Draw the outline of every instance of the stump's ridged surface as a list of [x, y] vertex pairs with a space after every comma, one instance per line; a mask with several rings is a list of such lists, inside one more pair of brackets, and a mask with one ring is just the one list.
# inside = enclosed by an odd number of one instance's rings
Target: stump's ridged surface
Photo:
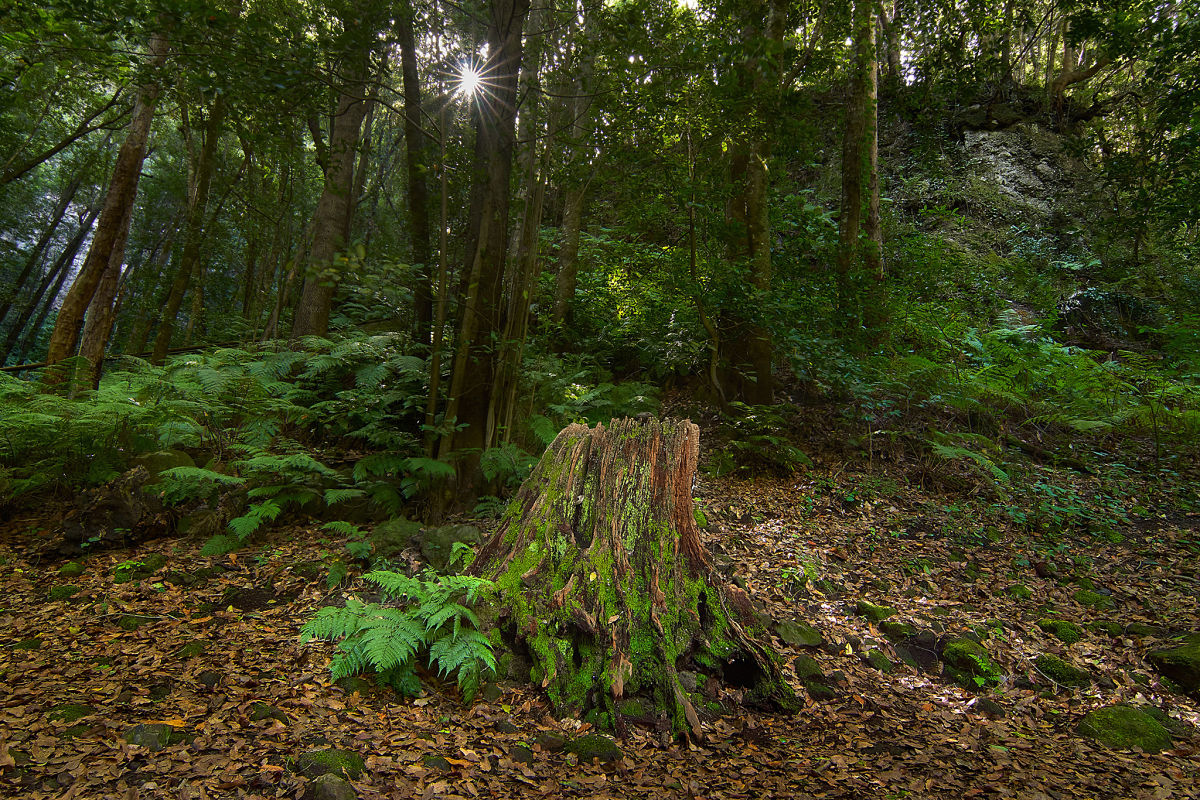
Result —
[[527, 647], [538, 679], [560, 712], [577, 714], [593, 710], [620, 732], [626, 716], [700, 736], [698, 705], [707, 702], [702, 695], [688, 692], [678, 679], [679, 670], [702, 671], [748, 689], [751, 700], [794, 707], [795, 697], [782, 679], [775, 658], [747, 634], [752, 618], [747, 597], [734, 587], [724, 587], [709, 562], [693, 518], [691, 486], [698, 459], [699, 431], [690, 421], [623, 419], [593, 428], [572, 424], [559, 434], [512, 502], [498, 530], [476, 559], [476, 571], [496, 582], [510, 633]]

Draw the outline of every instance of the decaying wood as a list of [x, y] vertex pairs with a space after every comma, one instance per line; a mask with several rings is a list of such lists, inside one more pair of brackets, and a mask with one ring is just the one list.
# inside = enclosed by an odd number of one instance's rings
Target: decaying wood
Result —
[[781, 676], [777, 657], [755, 637], [762, 632], [746, 593], [723, 582], [708, 557], [693, 516], [692, 481], [699, 455], [699, 431], [690, 421], [622, 419], [593, 428], [572, 424], [558, 435], [516, 497], [495, 535], [482, 547], [474, 571], [497, 582], [503, 626], [514, 646], [527, 648], [535, 680], [543, 685], [560, 712], [594, 715], [598, 724], [612, 725], [620, 734], [628, 718], [651, 722], [661, 729], [700, 738], [702, 716], [719, 710], [719, 685], [737, 687], [748, 703], [794, 709], [797, 700]]

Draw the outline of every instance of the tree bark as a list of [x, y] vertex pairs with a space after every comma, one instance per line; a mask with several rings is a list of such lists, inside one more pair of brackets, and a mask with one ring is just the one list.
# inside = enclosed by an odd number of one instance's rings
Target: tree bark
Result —
[[407, 160], [409, 214], [410, 218], [413, 265], [420, 268], [414, 293], [414, 325], [416, 342], [430, 342], [433, 315], [433, 270], [429, 215], [429, 192], [425, 177], [427, 169], [427, 147], [421, 125], [421, 97], [413, 23], [414, 8], [410, 2], [398, 15], [397, 29], [400, 46], [404, 103], [404, 132]]
[[29, 253], [21, 271], [7, 290], [12, 293], [6, 296], [0, 306], [0, 324], [4, 320], [35, 269], [42, 260], [43, 253], [56, 232], [82, 182], [82, 171], [73, 180], [61, 196], [51, 214], [51, 220]]
[[[493, 0], [488, 31], [488, 72], [490, 90], [475, 101], [476, 142], [473, 169], [472, 229], [468, 231], [464, 272], [467, 282], [446, 416], [466, 425], [466, 429], [442, 440], [439, 452], [444, 456], [452, 449], [471, 449], [479, 452], [491, 445], [489, 415], [496, 364], [492, 338], [502, 330], [502, 289], [506, 262], [509, 222], [509, 186], [512, 169], [517, 105], [517, 82], [522, 55], [522, 31], [530, 0]], [[462, 477], [472, 484], [479, 455], [462, 461]]]
[[177, 316], [193, 276], [198, 270], [205, 233], [204, 227], [218, 143], [223, 125], [225, 107], [223, 98], [219, 95], [212, 103], [204, 131], [204, 140], [192, 171], [193, 180], [190, 188], [186, 228], [178, 267], [167, 296], [154, 344], [151, 360], [153, 364], [162, 364], [166, 357], [174, 330]]
[[94, 294], [86, 316], [80, 343], [80, 355], [83, 360], [76, 374], [74, 382], [76, 389], [84, 388], [97, 389], [102, 372], [104, 354], [107, 346], [115, 319], [114, 301], [118, 290], [132, 218], [132, 207], [124, 219], [113, 247], [110, 262]]
[[[45, 297], [46, 301], [31, 331], [31, 339], [40, 327], [70, 272], [70, 267], [92, 228], [99, 214], [100, 209], [97, 205], [91, 210], [85, 220], [81, 221], [78, 228], [51, 268], [42, 279], [34, 294], [10, 328], [0, 352], [0, 364], [5, 363], [21, 338], [21, 332], [42, 303]], [[21, 347], [17, 362], [19, 364], [30, 346], [27, 340]], [[52, 283], [54, 287], [46, 298], [46, 294]]]
[[[46, 360], [52, 366], [43, 373], [43, 381], [50, 386], [62, 382], [64, 376], [53, 366], [74, 355], [87, 308], [109, 263], [124, 217], [133, 206], [160, 89], [156, 82], [142, 85], [139, 90], [128, 134], [117, 156], [105, 201], [87, 257], [61, 306], [50, 341]], [[148, 59], [152, 66], [160, 67], [165, 63], [169, 47], [166, 35], [159, 33], [151, 36]]]
[[[875, 56], [873, 7], [867, 0], [856, 0], [854, 8], [854, 40], [855, 56], [848, 95], [842, 159], [842, 197], [837, 270], [844, 294], [860, 253], [867, 273], [878, 279], [883, 273], [878, 174], [878, 130], [877, 100], [878, 63]], [[860, 247], [860, 233], [865, 234], [868, 240], [866, 247]], [[868, 194], [864, 205], [864, 188]]]
[[562, 230], [553, 314], [553, 322], [557, 325], [566, 325], [569, 321], [570, 304], [574, 297], [578, 280], [578, 255], [582, 226], [583, 210], [586, 197], [586, 185], [577, 185], [566, 189], [564, 193]]
[[371, 46], [369, 39], [358, 53], [353, 53], [331, 128], [324, 187], [313, 216], [313, 235], [307, 270], [296, 310], [291, 333], [293, 339], [309, 335], [323, 336], [327, 331], [332, 302], [338, 281], [338, 267], [334, 264], [336, 256], [347, 246], [355, 203], [353, 191], [356, 156], [362, 123], [367, 111], [364, 89]]
[[746, 592], [724, 582], [714, 569], [694, 523], [691, 487], [698, 456], [699, 429], [688, 421], [623, 419], [591, 428], [576, 424], [564, 429], [548, 448], [492, 538], [482, 548], [472, 570], [497, 584], [502, 631], [516, 648], [525, 647], [533, 663], [532, 677], [547, 690], [558, 714], [592, 713], [598, 724], [623, 733], [628, 720], [651, 725], [662, 731], [702, 739], [703, 699], [680, 678], [680, 671], [707, 674], [743, 690], [750, 704], [796, 710], [797, 700], [781, 674], [778, 656], [757, 640], [763, 633]]

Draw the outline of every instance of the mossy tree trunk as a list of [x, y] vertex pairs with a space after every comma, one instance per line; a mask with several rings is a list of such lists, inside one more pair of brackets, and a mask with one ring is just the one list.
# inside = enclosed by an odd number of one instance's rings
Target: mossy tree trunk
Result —
[[[693, 474], [697, 465], [699, 429], [688, 421], [614, 419], [608, 427], [575, 425], [562, 430], [510, 506], [497, 532], [483, 547], [475, 564], [475, 571], [496, 581], [500, 599], [502, 629], [529, 652], [533, 679], [542, 684], [560, 713], [586, 714], [602, 725], [612, 725], [620, 735], [629, 719], [653, 725], [665, 733], [701, 736], [700, 718], [708, 707], [715, 709], [714, 696], [697, 691], [697, 681], [681, 680], [680, 673], [703, 674], [743, 690], [743, 698], [752, 704], [794, 710], [798, 702], [779, 671], [777, 655], [754, 639], [760, 631], [749, 597], [715, 573], [695, 525], [691, 493]], [[699, 689], [715, 685], [699, 680]]]

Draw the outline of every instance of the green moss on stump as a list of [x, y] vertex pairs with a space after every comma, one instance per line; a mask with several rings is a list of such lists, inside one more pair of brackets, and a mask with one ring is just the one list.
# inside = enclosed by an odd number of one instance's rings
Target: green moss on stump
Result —
[[592, 763], [593, 759], [597, 759], [602, 763], [609, 763], [617, 761], [623, 758], [624, 754], [621, 748], [610, 738], [601, 734], [588, 734], [571, 741], [565, 745], [564, 750], [577, 755], [582, 764]]
[[855, 606], [856, 612], [872, 622], [878, 623], [898, 613], [895, 608], [874, 604], [864, 600], [858, 600]]
[[1086, 589], [1081, 589], [1075, 593], [1074, 598], [1081, 605], [1097, 610], [1107, 610], [1114, 607], [1114, 602], [1111, 597]]
[[1200, 695], [1200, 640], [1173, 648], [1154, 651], [1148, 654], [1147, 658], [1161, 673], [1175, 682], [1186, 692]]
[[67, 600], [73, 597], [81, 591], [81, 587], [69, 584], [57, 585], [52, 587], [49, 593], [50, 600], [55, 601], [60, 601]]
[[297, 757], [294, 766], [294, 771], [314, 780], [321, 775], [332, 774], [350, 780], [354, 780], [361, 776], [365, 763], [361, 756], [351, 751], [336, 749], [308, 751]]
[[1048, 618], [1044, 618], [1037, 621], [1038, 627], [1067, 644], [1073, 644], [1079, 642], [1082, 638], [1083, 632], [1079, 626], [1069, 621]]
[[1092, 679], [1091, 674], [1085, 670], [1072, 666], [1060, 658], [1051, 654], [1042, 654], [1035, 658], [1035, 665], [1039, 672], [1057, 684], [1073, 688], [1081, 688], [1090, 686]]
[[1167, 730], [1150, 714], [1127, 705], [1116, 705], [1089, 712], [1080, 722], [1078, 728], [1079, 733], [1112, 748], [1123, 749], [1139, 748], [1148, 753], [1156, 753], [1171, 747], [1171, 738]]

